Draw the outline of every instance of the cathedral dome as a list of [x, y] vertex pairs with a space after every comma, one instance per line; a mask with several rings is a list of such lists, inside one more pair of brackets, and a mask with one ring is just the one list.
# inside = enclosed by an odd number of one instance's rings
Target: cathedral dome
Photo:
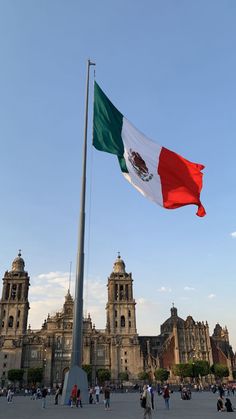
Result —
[[166, 320], [161, 326], [161, 333], [172, 333], [173, 329], [175, 325], [182, 327], [184, 326], [184, 320], [178, 316], [177, 308], [173, 305], [171, 309], [171, 317]]
[[118, 256], [115, 262], [114, 261], [113, 272], [115, 273], [119, 273], [123, 274], [126, 273], [125, 268], [125, 264], [123, 260], [121, 258], [119, 253], [118, 252]]
[[17, 272], [24, 272], [25, 263], [22, 257], [21, 256], [21, 251], [19, 251], [18, 256], [13, 260], [12, 265], [12, 271]]

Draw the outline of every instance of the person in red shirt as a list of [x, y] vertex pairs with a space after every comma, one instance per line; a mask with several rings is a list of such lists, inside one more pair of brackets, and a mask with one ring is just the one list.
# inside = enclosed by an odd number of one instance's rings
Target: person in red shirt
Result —
[[77, 400], [77, 396], [78, 388], [76, 384], [75, 384], [72, 389], [70, 399], [70, 405], [71, 407], [76, 406]]
[[166, 409], [170, 410], [169, 409], [169, 404], [170, 394], [168, 386], [165, 386], [164, 389], [163, 396], [165, 403]]

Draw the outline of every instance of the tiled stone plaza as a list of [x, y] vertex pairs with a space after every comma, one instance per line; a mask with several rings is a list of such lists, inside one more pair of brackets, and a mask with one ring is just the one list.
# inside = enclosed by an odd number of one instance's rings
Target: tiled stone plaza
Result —
[[[54, 401], [52, 396], [47, 398], [47, 405], [46, 409], [41, 409], [41, 400], [32, 400], [28, 397], [19, 396], [15, 397], [12, 404], [8, 404], [5, 397], [0, 397], [0, 418], [9, 419], [37, 419], [41, 418], [60, 419], [71, 419], [75, 418], [88, 419], [102, 419], [108, 417], [114, 419], [126, 418], [131, 419], [143, 418], [143, 410], [139, 404], [139, 393], [130, 393], [118, 394], [115, 393], [111, 395], [111, 411], [105, 411], [102, 400], [99, 405], [86, 405], [82, 408], [72, 408], [60, 405], [56, 406], [53, 403]], [[160, 419], [169, 418], [189, 419], [193, 418], [212, 419], [219, 415], [216, 410], [216, 406], [217, 394], [212, 394], [211, 392], [195, 393], [190, 401], [184, 401], [180, 399], [180, 394], [177, 392], [171, 395], [170, 406], [170, 411], [165, 410], [163, 398], [155, 394], [156, 407], [151, 418], [156, 418]], [[234, 408], [236, 405], [236, 396], [230, 396]], [[232, 417], [236, 417], [236, 412], [234, 412]], [[228, 414], [224, 411], [223, 415]]]

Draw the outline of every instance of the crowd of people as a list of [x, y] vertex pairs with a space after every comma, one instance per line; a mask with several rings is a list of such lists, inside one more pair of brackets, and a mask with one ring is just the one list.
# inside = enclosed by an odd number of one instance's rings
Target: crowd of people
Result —
[[[218, 412], [233, 412], [236, 410], [233, 406], [229, 396], [234, 395], [235, 391], [234, 386], [224, 385], [225, 386], [219, 385], [213, 385], [206, 389], [218, 394], [219, 394], [216, 407]], [[151, 419], [152, 415], [152, 410], [154, 410], [154, 391], [152, 385], [144, 385], [141, 394], [140, 398], [141, 406], [144, 410], [143, 418], [146, 419], [147, 418]], [[156, 391], [157, 395], [162, 396], [164, 400], [165, 408], [169, 410], [170, 406], [169, 402], [172, 391], [170, 389], [168, 384], [162, 387], [158, 384]], [[180, 395], [182, 400], [191, 400], [192, 396], [192, 393], [190, 385], [181, 385], [179, 388]], [[194, 391], [204, 391], [204, 388], [196, 388], [196, 386], [193, 386]]]
[[[104, 387], [100, 387], [97, 383], [94, 387], [90, 387], [89, 390], [89, 404], [95, 404], [93, 403], [99, 404], [101, 395], [103, 395], [104, 403], [104, 409], [109, 411], [110, 407], [110, 398], [111, 390], [109, 385], [105, 385]], [[80, 390], [76, 384], [75, 384], [72, 389], [70, 397], [69, 403], [71, 407], [82, 407], [81, 393]]]
[[[152, 413], [155, 407], [154, 398], [155, 393], [163, 398], [164, 404], [166, 410], [170, 410], [170, 399], [172, 391], [168, 383], [162, 386], [159, 383], [155, 389], [152, 385], [146, 384], [142, 387], [136, 385], [135, 389], [140, 391], [140, 402], [144, 413], [143, 417], [151, 419]], [[213, 384], [206, 389], [209, 390], [214, 394], [217, 394], [216, 408], [218, 412], [232, 412], [236, 410], [233, 406], [229, 396], [234, 396], [235, 391], [235, 387], [232, 385]], [[51, 388], [41, 387], [24, 388], [24, 396], [30, 397], [30, 399], [35, 400], [42, 399], [42, 408], [46, 409], [46, 400], [47, 396], [53, 394], [54, 398], [54, 404], [59, 405], [59, 399], [62, 394], [62, 387], [58, 385], [51, 393]], [[97, 384], [96, 385], [88, 389], [89, 400], [89, 404], [98, 404], [103, 402], [105, 410], [110, 410], [110, 398], [113, 387], [108, 385], [102, 387]], [[76, 407], [82, 408], [83, 404], [81, 396], [81, 391], [77, 384], [74, 384], [69, 397], [68, 404], [71, 408]], [[192, 394], [191, 385], [180, 385], [179, 389], [181, 400], [191, 400]], [[7, 403], [12, 403], [15, 392], [14, 386], [7, 389], [1, 389], [1, 396], [6, 396]], [[204, 391], [205, 389], [192, 386], [193, 391]]]

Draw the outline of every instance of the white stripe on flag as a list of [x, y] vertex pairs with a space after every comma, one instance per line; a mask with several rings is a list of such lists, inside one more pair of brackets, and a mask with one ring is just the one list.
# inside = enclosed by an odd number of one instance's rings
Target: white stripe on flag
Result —
[[[157, 171], [159, 162], [159, 158], [162, 147], [152, 141], [134, 127], [127, 119], [123, 117], [123, 123], [121, 136], [122, 136], [125, 151], [124, 156], [129, 173], [123, 173], [126, 179], [143, 195], [162, 206], [163, 206], [163, 201], [161, 183], [160, 177]], [[135, 162], [135, 155], [131, 153], [138, 153], [145, 163], [148, 170], [140, 171], [140, 164], [136, 165]]]

